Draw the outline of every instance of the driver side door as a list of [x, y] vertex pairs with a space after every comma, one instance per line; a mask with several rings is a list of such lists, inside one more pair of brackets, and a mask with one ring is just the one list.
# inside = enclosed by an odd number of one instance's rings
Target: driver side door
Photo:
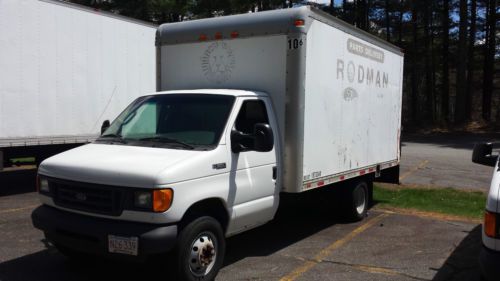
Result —
[[229, 136], [228, 148], [231, 154], [230, 189], [230, 199], [233, 198], [233, 204], [232, 221], [228, 232], [240, 232], [257, 226], [265, 223], [273, 218], [277, 208], [278, 202], [278, 195], [276, 191], [276, 155], [277, 133], [275, 121], [268, 116], [272, 109], [267, 98], [250, 98], [243, 98], [238, 102], [239, 110], [237, 115], [231, 128], [247, 135], [253, 135], [255, 124], [262, 123], [269, 124], [274, 132], [274, 146], [272, 150], [267, 152], [258, 152], [251, 149], [252, 145], [251, 141], [247, 140], [243, 142], [244, 146], [250, 147], [249, 151], [235, 152], [231, 149], [231, 139]]

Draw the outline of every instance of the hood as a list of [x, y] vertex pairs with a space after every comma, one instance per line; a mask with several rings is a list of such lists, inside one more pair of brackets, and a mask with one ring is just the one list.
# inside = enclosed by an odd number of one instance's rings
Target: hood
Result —
[[157, 185], [166, 183], [168, 177], [162, 176], [160, 179], [158, 176], [165, 173], [169, 168], [178, 164], [188, 159], [195, 159], [200, 154], [210, 154], [212, 151], [196, 151], [160, 148], [102, 144], [88, 144], [62, 153], [47, 159], [40, 164], [39, 173], [46, 176], [70, 180], [109, 185], [136, 187], [152, 188]]

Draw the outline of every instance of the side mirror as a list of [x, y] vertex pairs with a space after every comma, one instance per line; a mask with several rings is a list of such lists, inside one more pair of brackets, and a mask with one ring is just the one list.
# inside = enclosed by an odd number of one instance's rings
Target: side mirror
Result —
[[102, 124], [101, 129], [101, 136], [110, 126], [110, 122], [109, 120], [105, 120]]
[[272, 150], [274, 145], [274, 139], [273, 132], [271, 128], [268, 124], [261, 123], [257, 123], [254, 127], [254, 150], [260, 152], [268, 152]]
[[236, 130], [232, 130], [231, 135], [231, 146], [232, 152], [236, 153], [248, 151], [267, 152], [272, 150], [274, 145], [274, 138], [272, 128], [267, 124], [262, 123], [258, 123], [254, 125], [254, 130], [253, 134], [246, 134], [242, 132]]
[[477, 143], [474, 145], [472, 157], [472, 162], [480, 164], [494, 167], [496, 164], [497, 159], [498, 155], [493, 155], [492, 152], [493, 148], [493, 144], [491, 143]]

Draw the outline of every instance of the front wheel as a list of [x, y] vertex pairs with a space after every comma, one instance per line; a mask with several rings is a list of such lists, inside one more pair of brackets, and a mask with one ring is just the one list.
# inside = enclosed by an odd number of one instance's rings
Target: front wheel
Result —
[[225, 252], [225, 242], [222, 228], [219, 222], [211, 217], [205, 216], [196, 219], [191, 222], [180, 232], [178, 245], [176, 251], [178, 266], [177, 268], [179, 280], [198, 281], [213, 280], [217, 274], [222, 265]]

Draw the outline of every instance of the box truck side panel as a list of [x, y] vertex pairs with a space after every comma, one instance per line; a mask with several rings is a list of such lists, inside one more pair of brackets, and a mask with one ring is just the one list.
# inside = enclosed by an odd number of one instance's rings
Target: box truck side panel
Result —
[[[229, 89], [246, 89], [256, 91], [262, 91], [268, 93], [272, 98], [280, 129], [283, 130], [284, 126], [286, 79], [286, 35], [277, 35], [227, 40], [169, 45], [161, 46], [161, 86], [159, 90], [192, 89], [208, 89], [212, 88]], [[280, 136], [284, 135], [281, 130]]]
[[399, 149], [399, 134], [401, 115], [401, 56], [369, 43], [319, 21], [313, 21], [307, 35], [306, 88], [305, 95], [303, 176], [305, 189], [317, 187], [318, 184], [309, 184], [325, 179], [319, 185], [326, 184], [331, 176], [378, 165], [384, 163], [398, 161]]
[[122, 109], [138, 96], [155, 91], [155, 27], [130, 21], [69, 5], [45, 1], [26, 0], [24, 1], [0, 1], [0, 102], [0, 147], [10, 146], [85, 141], [94, 138], [99, 132], [102, 121], [115, 118]]

